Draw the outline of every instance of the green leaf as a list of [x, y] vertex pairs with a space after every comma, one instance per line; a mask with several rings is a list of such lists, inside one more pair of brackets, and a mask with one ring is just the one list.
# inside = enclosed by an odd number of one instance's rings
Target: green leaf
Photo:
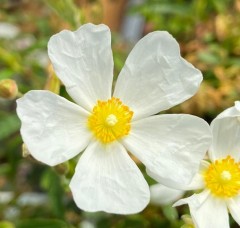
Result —
[[[4, 163], [0, 165], [0, 175], [2, 175], [6, 174], [10, 172], [11, 168], [10, 164], [6, 163]], [[0, 224], [0, 228], [1, 228], [1, 222]]]
[[63, 188], [61, 184], [60, 177], [51, 169], [49, 169], [43, 174], [41, 182], [42, 187], [46, 190], [49, 196], [51, 203], [51, 204], [53, 211], [58, 218], [63, 218], [64, 216], [63, 194]]
[[13, 76], [15, 72], [12, 70], [8, 68], [4, 69], [3, 68], [0, 72], [0, 80], [5, 79], [13, 78], [11, 77]]
[[60, 17], [65, 21], [67, 22], [75, 28], [79, 27], [80, 25], [80, 11], [75, 4], [73, 0], [57, 0], [59, 1], [51, 0], [45, 0], [46, 4], [48, 4], [58, 15]]
[[209, 64], [215, 64], [219, 63], [220, 60], [218, 56], [212, 53], [208, 52], [200, 52], [198, 55], [198, 56], [200, 60]]
[[170, 221], [174, 221], [178, 219], [178, 213], [176, 208], [171, 206], [172, 205], [167, 205], [162, 208], [163, 209], [163, 213], [168, 220]]
[[20, 122], [16, 114], [6, 115], [1, 116], [1, 113], [0, 115], [0, 140], [2, 140], [6, 138], [15, 132], [19, 130], [20, 126]]
[[23, 71], [23, 68], [21, 64], [21, 56], [17, 53], [8, 52], [10, 51], [6, 49], [8, 48], [4, 48], [0, 46], [0, 60], [8, 66], [12, 71], [20, 73]]
[[20, 221], [16, 224], [16, 228], [49, 228], [69, 228], [70, 226], [64, 222], [60, 220], [50, 219], [30, 219], [28, 220], [24, 220]]
[[0, 228], [15, 228], [14, 224], [10, 223], [12, 222], [5, 221], [1, 221], [0, 224]]

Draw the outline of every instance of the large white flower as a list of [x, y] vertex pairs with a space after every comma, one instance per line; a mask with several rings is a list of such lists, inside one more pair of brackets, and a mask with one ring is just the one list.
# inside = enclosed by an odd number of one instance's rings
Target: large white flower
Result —
[[48, 53], [57, 74], [66, 87], [67, 92], [77, 104], [71, 102], [48, 91], [30, 91], [22, 98], [17, 101], [17, 113], [22, 122], [21, 133], [24, 141], [33, 157], [42, 162], [52, 166], [66, 161], [83, 151], [70, 184], [74, 199], [79, 208], [89, 211], [102, 211], [125, 214], [139, 212], [149, 203], [149, 188], [139, 169], [126, 152], [129, 151], [139, 158], [150, 171], [159, 175], [163, 183], [172, 185], [181, 183], [188, 184], [198, 169], [199, 164], [209, 146], [211, 138], [210, 129], [205, 120], [189, 115], [153, 115], [182, 102], [195, 94], [202, 79], [201, 73], [180, 56], [179, 47], [174, 38], [166, 32], [155, 32], [151, 33], [138, 42], [128, 57], [116, 83], [114, 91], [112, 96], [113, 66], [113, 60], [111, 48], [111, 38], [109, 28], [104, 25], [85, 24], [74, 32], [64, 30], [51, 38], [48, 45]]
[[216, 117], [211, 124], [211, 127], [213, 135], [213, 141], [208, 153], [211, 163], [204, 160], [198, 174], [194, 178], [191, 184], [187, 189], [204, 189], [201, 193], [192, 195], [191, 197], [179, 200], [175, 205], [176, 206], [184, 204], [189, 204], [190, 210], [194, 223], [197, 228], [228, 228], [229, 226], [228, 209], [236, 222], [240, 225], [240, 102], [235, 102], [235, 106], [226, 110]]

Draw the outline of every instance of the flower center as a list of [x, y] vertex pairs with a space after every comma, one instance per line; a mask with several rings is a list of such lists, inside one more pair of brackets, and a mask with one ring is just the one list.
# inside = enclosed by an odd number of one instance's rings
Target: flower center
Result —
[[114, 97], [106, 101], [98, 101], [94, 107], [92, 113], [88, 119], [88, 126], [98, 140], [99, 140], [103, 143], [109, 143], [122, 137], [128, 135], [131, 127], [130, 122], [134, 113], [129, 109], [129, 107], [124, 105], [118, 98]]
[[111, 114], [107, 116], [106, 120], [106, 124], [109, 126], [114, 126], [118, 121], [117, 117], [115, 115]]
[[211, 192], [214, 195], [218, 197], [224, 198], [228, 198], [236, 196], [239, 193], [240, 189], [240, 163], [235, 161], [231, 156], [227, 156], [226, 158], [217, 160], [208, 167], [208, 168], [203, 174], [206, 186]]

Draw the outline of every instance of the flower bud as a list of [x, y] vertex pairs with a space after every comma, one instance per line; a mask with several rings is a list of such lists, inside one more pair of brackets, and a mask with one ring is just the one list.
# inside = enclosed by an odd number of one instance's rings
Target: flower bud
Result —
[[10, 79], [2, 79], [4, 80], [0, 80], [0, 97], [3, 98], [8, 99], [12, 99], [16, 98], [18, 93], [18, 89], [17, 85], [15, 81]]
[[25, 158], [29, 156], [30, 154], [30, 153], [25, 143], [23, 143], [22, 146], [22, 156]]

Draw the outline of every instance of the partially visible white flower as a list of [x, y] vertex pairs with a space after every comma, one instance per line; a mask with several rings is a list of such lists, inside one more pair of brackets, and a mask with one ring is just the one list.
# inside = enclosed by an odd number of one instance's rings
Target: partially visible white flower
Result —
[[155, 205], [168, 205], [173, 203], [184, 195], [185, 191], [171, 188], [165, 186], [160, 184], [155, 184], [151, 186], [150, 187], [150, 202]]
[[96, 228], [96, 226], [94, 225], [95, 224], [90, 221], [84, 220], [80, 223], [79, 228]]
[[20, 216], [21, 212], [19, 208], [15, 206], [11, 206], [7, 207], [3, 212], [3, 215], [4, 219], [12, 221], [16, 221]]
[[10, 23], [4, 22], [0, 22], [0, 38], [7, 39], [12, 39], [16, 37], [20, 33], [20, 29], [16, 26]]
[[48, 198], [46, 194], [42, 193], [26, 192], [25, 192], [18, 197], [17, 202], [18, 205], [23, 207], [26, 206], [38, 206], [46, 204], [48, 202]]
[[191, 197], [179, 200], [175, 205], [176, 206], [184, 204], [189, 204], [191, 215], [194, 223], [197, 228], [229, 228], [229, 223], [228, 210], [236, 222], [240, 225], [240, 120], [240, 102], [235, 102], [235, 106], [229, 108], [221, 113], [212, 121], [211, 126], [213, 137], [213, 141], [208, 153], [211, 163], [203, 162], [205, 164], [200, 170], [198, 174], [194, 177], [193, 182], [190, 187], [188, 186], [184, 189], [204, 189], [201, 193], [192, 195]]
[[202, 80], [202, 73], [180, 56], [179, 46], [176, 41], [169, 33], [157, 31], [149, 34], [139, 41], [129, 55], [116, 83], [115, 89], [112, 94], [113, 70], [113, 60], [111, 48], [111, 38], [109, 28], [104, 25], [85, 24], [74, 32], [64, 30], [51, 38], [48, 44], [48, 52], [56, 73], [65, 86], [68, 93], [77, 104], [72, 103], [61, 97], [48, 91], [30, 91], [17, 101], [17, 113], [22, 122], [21, 131], [23, 140], [33, 157], [40, 161], [52, 166], [66, 161], [83, 151], [70, 184], [74, 199], [79, 208], [88, 211], [103, 211], [124, 214], [136, 213], [144, 209], [148, 203], [150, 198], [149, 188], [139, 169], [127, 153], [128, 150], [141, 160], [151, 173], [155, 173], [165, 185], [188, 184], [197, 171], [200, 162], [209, 146], [211, 139], [209, 125], [203, 120], [194, 116], [181, 114], [177, 115], [154, 115], [186, 100], [195, 94]]
[[14, 197], [14, 193], [10, 191], [0, 191], [0, 204], [6, 204], [10, 202]]

